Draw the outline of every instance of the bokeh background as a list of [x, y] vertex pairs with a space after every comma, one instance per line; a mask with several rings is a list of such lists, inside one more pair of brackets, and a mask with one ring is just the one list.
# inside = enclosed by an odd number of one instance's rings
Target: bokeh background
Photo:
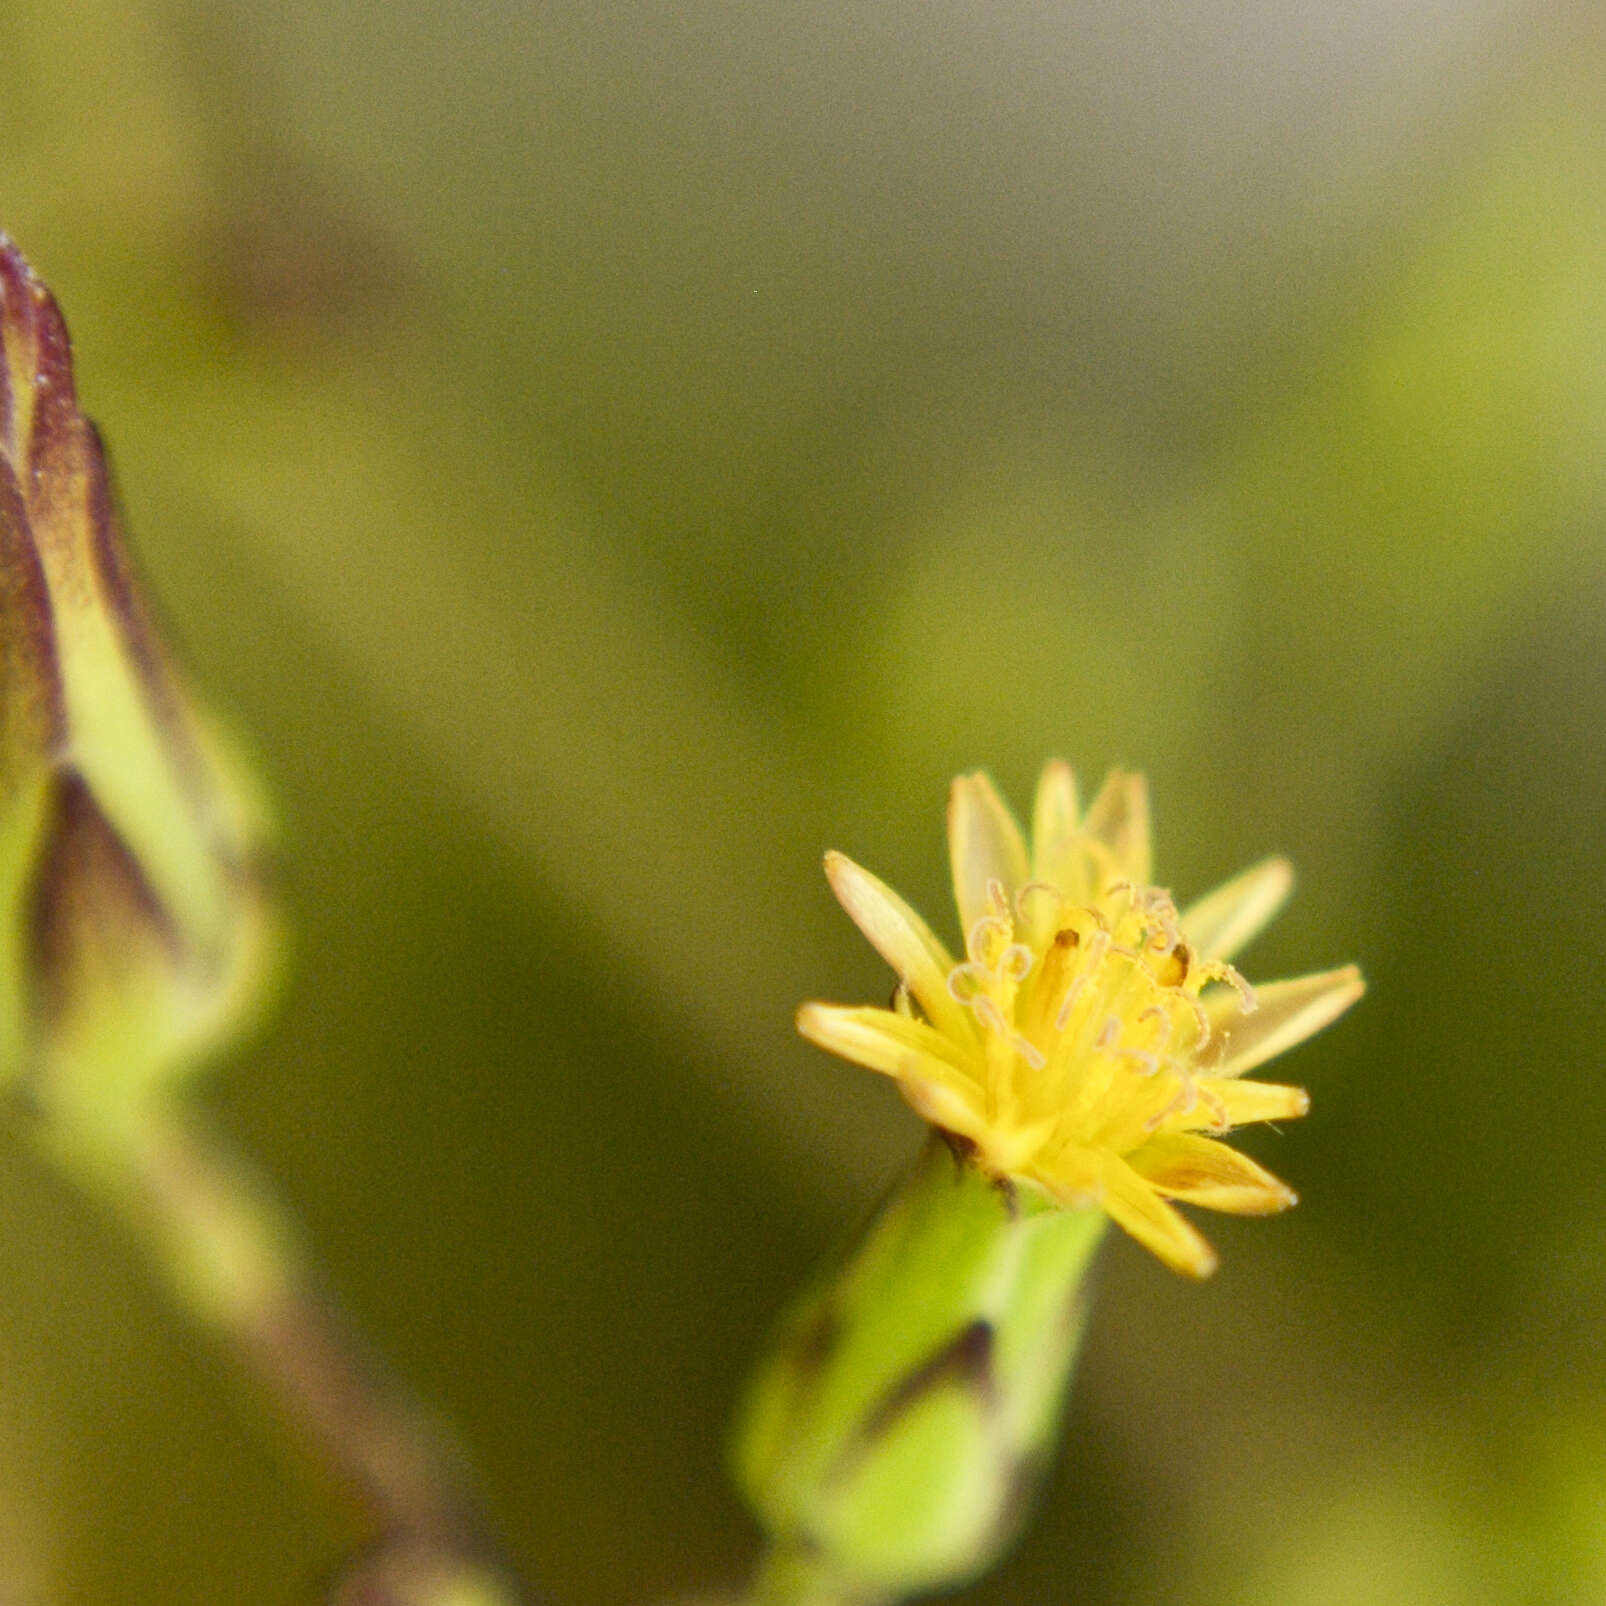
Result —
[[[581, 0], [8, 0], [0, 65], [0, 217], [68, 308], [86, 403], [109, 433], [142, 566], [192, 671], [255, 741], [282, 813], [295, 974], [276, 1027], [207, 1087], [212, 1114], [279, 1181], [352, 1307], [471, 1445], [513, 1551], [564, 1606], [644, 1605], [739, 1577], [755, 1540], [722, 1475], [723, 1426], [747, 1358], [788, 1291], [914, 1149], [917, 1128], [891, 1088], [794, 1040], [790, 1012], [806, 996], [880, 1000], [888, 977], [827, 896], [819, 853], [841, 846], [947, 923], [941, 809], [949, 775], [982, 764], [1022, 803], [1045, 755], [1150, 773], [1162, 878], [1186, 898], [1272, 848], [1296, 859], [1300, 895], [1245, 965], [1258, 978], [1361, 959], [1372, 995], [1289, 1069], [1316, 1097], [1308, 1122], [1248, 1139], [1305, 1197], [1277, 1223], [1209, 1220], [1224, 1269], [1201, 1288], [1112, 1243], [1062, 1464], [1025, 1544], [965, 1601], [1026, 1606], [1490, 1606], [1606, 1599], [1606, 1008], [1599, 928], [1606, 891], [1606, 36], [1598, 8], [1497, 0], [772, 3]], [[118, 1230], [0, 1137], [0, 1603], [302, 1602], [363, 1534], [355, 1516], [228, 1361], [177, 1319]]]

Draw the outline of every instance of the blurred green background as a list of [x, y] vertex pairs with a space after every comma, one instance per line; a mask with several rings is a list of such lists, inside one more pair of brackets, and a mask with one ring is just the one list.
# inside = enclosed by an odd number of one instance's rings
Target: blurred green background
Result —
[[[788, 1290], [914, 1149], [917, 1128], [891, 1088], [794, 1040], [790, 1011], [805, 996], [881, 1000], [889, 978], [828, 897], [820, 851], [850, 851], [950, 929], [940, 815], [950, 774], [986, 764], [1021, 804], [1045, 755], [1150, 773], [1161, 878], [1185, 898], [1273, 848], [1300, 867], [1297, 901], [1245, 966], [1258, 979], [1360, 959], [1372, 996], [1286, 1069], [1316, 1097], [1309, 1121], [1246, 1141], [1301, 1189], [1302, 1208], [1277, 1223], [1208, 1220], [1224, 1269], [1194, 1288], [1124, 1242], [1111, 1245], [1065, 1453], [1040, 1520], [1010, 1564], [963, 1599], [1002, 1606], [1570, 1603], [1606, 1598], [1606, 1016], [1592, 935], [1606, 892], [1606, 32], [1594, 6], [933, 0], [919, 5], [371, 0], [9, 0], [0, 68], [0, 216], [68, 310], [86, 405], [108, 432], [147, 580], [194, 674], [254, 738], [282, 810], [296, 962], [277, 1027], [210, 1084], [208, 1105], [304, 1216], [334, 1280], [411, 1380], [462, 1429], [515, 1553], [563, 1606], [643, 1605], [738, 1577], [755, 1539], [723, 1480], [722, 1433], [744, 1364]], [[0, 1142], [0, 1604], [300, 1602], [363, 1535], [352, 1513], [223, 1357], [173, 1315], [125, 1239], [9, 1141]]]

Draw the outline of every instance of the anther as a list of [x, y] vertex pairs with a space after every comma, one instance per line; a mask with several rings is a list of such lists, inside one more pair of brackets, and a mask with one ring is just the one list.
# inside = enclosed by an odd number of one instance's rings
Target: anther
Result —
[[1181, 988], [1187, 980], [1192, 954], [1186, 943], [1179, 942], [1170, 949], [1163, 964], [1156, 975], [1156, 980], [1168, 988]]

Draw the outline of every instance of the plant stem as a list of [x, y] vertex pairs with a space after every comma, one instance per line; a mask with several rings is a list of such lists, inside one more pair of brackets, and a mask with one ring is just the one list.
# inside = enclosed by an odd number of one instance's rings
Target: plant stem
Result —
[[145, 1239], [170, 1289], [193, 1317], [225, 1338], [368, 1514], [380, 1535], [377, 1544], [335, 1586], [329, 1600], [337, 1606], [536, 1606], [500, 1558], [458, 1449], [366, 1344], [318, 1277], [294, 1224], [259, 1177], [185, 1111], [144, 1107], [124, 1122], [51, 1124], [40, 1133], [50, 1157], [78, 1183], [97, 1193]]
[[893, 1606], [893, 1597], [868, 1596], [846, 1587], [818, 1559], [796, 1551], [775, 1548], [762, 1558], [741, 1606]]

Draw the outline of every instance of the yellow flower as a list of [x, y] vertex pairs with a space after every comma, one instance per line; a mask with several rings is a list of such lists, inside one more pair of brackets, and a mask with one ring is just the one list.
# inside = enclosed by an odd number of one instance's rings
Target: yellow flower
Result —
[[1036, 798], [1031, 847], [985, 774], [960, 777], [952, 786], [948, 818], [952, 871], [966, 956], [957, 964], [919, 916], [883, 883], [839, 853], [826, 856], [826, 874], [843, 907], [900, 977], [891, 1009], [809, 1003], [798, 1012], [799, 1031], [821, 1047], [895, 1079], [908, 1103], [931, 1124], [968, 1142], [986, 1172], [1038, 1187], [1065, 1205], [1095, 1204], [1167, 1263], [1194, 1276], [1208, 1276], [1217, 1262], [1209, 1245], [1167, 1201], [1174, 1199], [1240, 1215], [1278, 1212], [1296, 1201], [1287, 1185], [1217, 1138], [1238, 1124], [1300, 1117], [1310, 1102], [1303, 1089], [1243, 1079], [1244, 1074], [1327, 1025], [1361, 996], [1365, 984], [1354, 965], [1252, 989], [1228, 961], [1274, 916], [1292, 885], [1287, 861], [1269, 858], [1179, 913], [1167, 891], [1151, 885], [1147, 792], [1143, 777], [1114, 771], [1083, 815], [1069, 766], [1053, 761], [1043, 771]]

